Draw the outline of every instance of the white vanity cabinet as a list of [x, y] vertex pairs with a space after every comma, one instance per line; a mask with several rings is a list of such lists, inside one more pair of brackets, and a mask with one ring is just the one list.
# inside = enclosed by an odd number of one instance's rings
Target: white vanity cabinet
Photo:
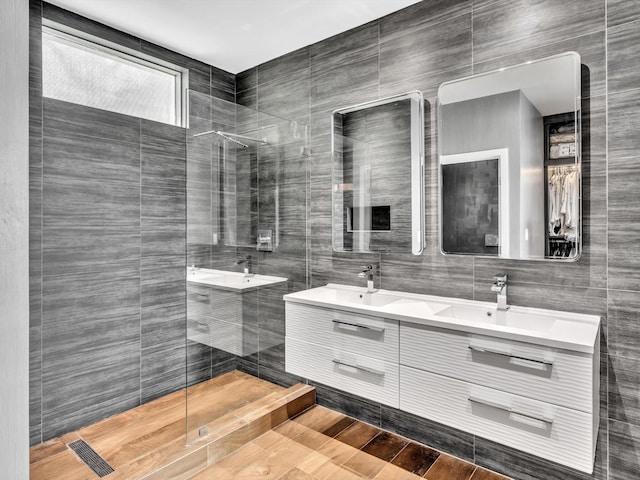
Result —
[[399, 370], [398, 357], [398, 322], [378, 317], [355, 314], [337, 310], [286, 302], [286, 371], [362, 397], [367, 398], [397, 408], [399, 404], [398, 393]]
[[520, 342], [402, 322], [400, 328], [400, 409], [427, 418], [588, 473], [592, 473], [599, 419], [599, 369], [598, 338], [594, 346], [595, 354], [573, 352]]
[[495, 304], [380, 290], [373, 294], [352, 286], [329, 285], [286, 295], [286, 371], [473, 434], [587, 473], [592, 473], [599, 423], [599, 317], [595, 316], [512, 306], [507, 312], [496, 310]]

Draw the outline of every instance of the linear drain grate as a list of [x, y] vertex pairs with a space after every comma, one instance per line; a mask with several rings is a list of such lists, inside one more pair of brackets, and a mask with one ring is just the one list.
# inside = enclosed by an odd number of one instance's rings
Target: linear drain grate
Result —
[[83, 440], [78, 440], [68, 444], [68, 445], [86, 465], [94, 471], [101, 478], [106, 476], [114, 472], [114, 469], [97, 453]]

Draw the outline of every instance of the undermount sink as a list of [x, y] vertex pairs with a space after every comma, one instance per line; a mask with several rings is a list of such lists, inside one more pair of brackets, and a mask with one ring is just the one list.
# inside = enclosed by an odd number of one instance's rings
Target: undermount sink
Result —
[[436, 316], [446, 317], [473, 323], [481, 323], [535, 331], [546, 331], [552, 328], [556, 320], [553, 316], [535, 315], [510, 310], [504, 311], [500, 311], [495, 308], [487, 308], [459, 305], [452, 305], [436, 313]]
[[381, 307], [402, 299], [401, 297], [377, 292], [371, 293], [358, 291], [342, 290], [335, 290], [335, 301], [339, 303], [350, 303], [359, 305], [363, 305]]

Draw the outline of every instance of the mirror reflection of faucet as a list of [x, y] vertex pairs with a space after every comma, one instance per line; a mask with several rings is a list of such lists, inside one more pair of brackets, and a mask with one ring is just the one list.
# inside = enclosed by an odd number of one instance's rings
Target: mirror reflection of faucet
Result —
[[494, 275], [491, 290], [492, 291], [497, 293], [497, 311], [505, 311], [509, 309], [509, 306], [507, 300], [507, 274], [501, 274], [503, 273]]
[[244, 265], [243, 270], [244, 275], [246, 278], [255, 276], [253, 275], [255, 274], [251, 273], [250, 274], [251, 260], [252, 259], [251, 255], [247, 255], [244, 259], [236, 260], [235, 265]]
[[196, 264], [192, 264], [192, 265], [188, 267], [189, 272], [193, 275], [195, 275], [196, 270], [200, 269], [194, 265]]
[[371, 264], [367, 264], [369, 265], [363, 266], [364, 270], [358, 274], [359, 278], [367, 278], [367, 293], [374, 293], [378, 290], [374, 288], [374, 284], [375, 266]]

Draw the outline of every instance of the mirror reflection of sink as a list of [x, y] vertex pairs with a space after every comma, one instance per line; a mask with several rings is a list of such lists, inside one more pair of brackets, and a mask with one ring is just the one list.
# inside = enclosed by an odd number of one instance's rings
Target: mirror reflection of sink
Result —
[[335, 301], [341, 303], [350, 303], [359, 305], [363, 305], [381, 307], [400, 300], [402, 297], [377, 292], [373, 293], [368, 293], [359, 291], [341, 290], [335, 290]]
[[554, 317], [542, 315], [535, 315], [507, 310], [509, 311], [499, 311], [495, 308], [485, 308], [457, 305], [452, 305], [437, 313], [436, 316], [451, 318], [474, 323], [482, 323], [536, 331], [546, 331], [552, 328], [556, 320]]

